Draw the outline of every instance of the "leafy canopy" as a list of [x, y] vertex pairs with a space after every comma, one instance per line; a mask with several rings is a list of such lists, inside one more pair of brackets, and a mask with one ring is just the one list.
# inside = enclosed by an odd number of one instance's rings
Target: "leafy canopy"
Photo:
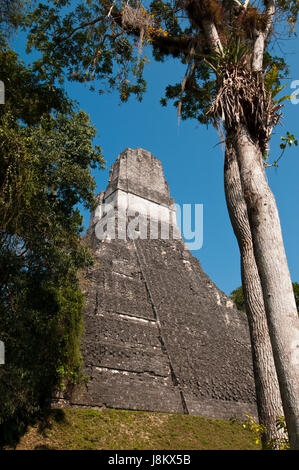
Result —
[[56, 87], [40, 80], [32, 70], [20, 62], [16, 54], [2, 42], [0, 53], [1, 73], [6, 85], [6, 102], [0, 108], [0, 265], [5, 268], [0, 270], [0, 338], [5, 344], [6, 364], [0, 367], [0, 447], [8, 443], [14, 445], [27, 426], [34, 421], [48, 403], [55, 390], [79, 380], [82, 374], [79, 344], [82, 327], [82, 311], [84, 299], [80, 291], [78, 278], [81, 270], [92, 263], [92, 256], [81, 240], [82, 218], [77, 207], [79, 202], [90, 208], [94, 207], [95, 201], [94, 193], [95, 183], [90, 173], [91, 168], [103, 168], [104, 162], [100, 148], [92, 144], [96, 131], [85, 112], [76, 109], [74, 104]]
[[[135, 0], [129, 2], [117, 0], [59, 1], [47, 1], [40, 2], [37, 7], [32, 9], [26, 20], [28, 31], [28, 51], [35, 47], [41, 54], [40, 59], [34, 65], [41, 75], [46, 74], [54, 80], [66, 78], [82, 82], [88, 82], [102, 94], [105, 82], [109, 88], [117, 88], [124, 102], [134, 93], [140, 101], [146, 89], [143, 73], [147, 60], [146, 56], [142, 57], [142, 47], [150, 46], [156, 60], [162, 61], [168, 56], [174, 57], [186, 65], [186, 75], [182, 83], [170, 84], [166, 90], [166, 96], [160, 101], [165, 106], [168, 100], [173, 100], [183, 118], [195, 118], [204, 123], [209, 123], [206, 111], [216, 96], [219, 84], [215, 78], [215, 72], [206, 59], [211, 52], [210, 45], [205, 33], [204, 24], [207, 19], [213, 21], [217, 28], [223, 47], [227, 49], [226, 60], [239, 60], [243, 58], [235, 52], [235, 45], [238, 41], [243, 52], [252, 50], [255, 31], [265, 29], [265, 9], [268, 5], [267, 1], [252, 1], [245, 10], [238, 1], [230, 0], [204, 0], [200, 2], [193, 0], [176, 0], [172, 2], [157, 0], [146, 2], [146, 6]], [[281, 78], [289, 71], [283, 59], [271, 55], [268, 48], [264, 58], [264, 66], [268, 90], [273, 96], [279, 90]], [[275, 21], [278, 25], [285, 21], [291, 33], [297, 18], [299, 5], [297, 0], [286, 1], [278, 0]]]

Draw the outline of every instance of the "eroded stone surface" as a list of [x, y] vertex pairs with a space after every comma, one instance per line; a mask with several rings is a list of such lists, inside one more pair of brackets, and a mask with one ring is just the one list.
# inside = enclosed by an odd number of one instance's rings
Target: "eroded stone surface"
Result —
[[[84, 317], [85, 333], [82, 344], [85, 373], [91, 378], [88, 382], [74, 391], [69, 404], [73, 405], [188, 413], [227, 419], [233, 416], [243, 419], [246, 413], [256, 415], [255, 392], [248, 327], [246, 318], [217, 287], [202, 270], [199, 260], [193, 257], [181, 239], [159, 240], [97, 240], [94, 229], [98, 219], [93, 213], [88, 234], [98, 263], [86, 272], [86, 305]], [[160, 162], [147, 151], [127, 149], [118, 158], [111, 171], [108, 189], [99, 199], [102, 204], [118, 189], [134, 194], [170, 208], [173, 204]]]

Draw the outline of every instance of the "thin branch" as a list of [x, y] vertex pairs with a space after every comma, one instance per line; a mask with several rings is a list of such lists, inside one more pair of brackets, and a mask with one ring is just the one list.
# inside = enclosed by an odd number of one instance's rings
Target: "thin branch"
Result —
[[83, 29], [89, 26], [93, 26], [94, 25], [103, 19], [105, 16], [102, 15], [91, 21], [83, 23], [77, 27], [72, 30], [70, 34], [64, 37], [60, 36], [57, 37], [52, 39], [56, 42], [55, 48], [59, 42], [68, 40], [74, 33], [81, 29]]
[[114, 8], [115, 1], [116, 0], [114, 0], [112, 4], [108, 14], [107, 17], [109, 18], [112, 12], [113, 6]]
[[266, 162], [264, 163], [264, 167], [266, 168], [271, 167], [275, 167], [279, 166], [277, 164], [280, 160], [284, 154], [286, 149], [287, 148], [284, 148], [281, 153], [279, 157], [273, 162], [275, 163], [269, 164]]
[[184, 78], [182, 82], [181, 87], [180, 97], [177, 109], [178, 117], [178, 126], [180, 122], [182, 103], [183, 95], [185, 90], [186, 84], [189, 76], [191, 76], [193, 72], [195, 67], [195, 62], [193, 61], [194, 53], [195, 55], [195, 50], [194, 45], [190, 44], [190, 50], [188, 58], [188, 63], [186, 72]]

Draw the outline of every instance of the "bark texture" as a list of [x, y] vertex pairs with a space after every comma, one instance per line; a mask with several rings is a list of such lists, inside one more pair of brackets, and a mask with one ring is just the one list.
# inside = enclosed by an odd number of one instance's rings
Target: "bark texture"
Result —
[[242, 284], [249, 326], [251, 340], [254, 372], [256, 388], [257, 404], [260, 424], [266, 426], [266, 431], [262, 439], [264, 447], [271, 440], [275, 449], [282, 435], [276, 428], [276, 418], [283, 415], [283, 411], [271, 344], [269, 335], [261, 285], [253, 250], [252, 239], [248, 216], [246, 203], [243, 195], [238, 164], [234, 148], [228, 144], [226, 148], [224, 171], [224, 181], [226, 200], [229, 214], [233, 229], [239, 245], [241, 261]]
[[299, 321], [283, 242], [279, 217], [275, 199], [266, 179], [261, 152], [258, 145], [254, 141], [245, 126], [240, 125], [234, 134], [234, 145], [236, 150], [243, 192], [246, 203], [253, 243], [254, 254], [261, 282], [268, 325], [285, 416], [289, 435], [291, 449], [299, 449]]

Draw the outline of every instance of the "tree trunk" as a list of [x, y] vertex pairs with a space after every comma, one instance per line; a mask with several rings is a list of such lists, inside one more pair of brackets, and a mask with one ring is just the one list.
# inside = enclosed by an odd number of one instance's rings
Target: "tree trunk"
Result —
[[259, 146], [251, 137], [246, 126], [239, 125], [233, 134], [233, 144], [236, 150], [243, 192], [245, 198], [253, 243], [254, 254], [262, 287], [267, 320], [277, 374], [290, 442], [291, 449], [299, 449], [299, 323], [293, 290], [284, 248], [279, 217], [274, 197], [268, 185], [263, 164], [262, 156]]
[[250, 332], [258, 412], [260, 424], [265, 425], [266, 431], [262, 438], [262, 442], [264, 449], [267, 443], [272, 442], [272, 448], [279, 448], [279, 438], [284, 437], [276, 426], [276, 418], [283, 415], [283, 411], [271, 344], [269, 335], [261, 285], [253, 251], [251, 232], [249, 224], [247, 209], [242, 190], [238, 164], [235, 151], [231, 145], [227, 144], [225, 156], [224, 175], [224, 181], [226, 200], [229, 214], [233, 229], [239, 245], [241, 260], [241, 268], [243, 291]]

